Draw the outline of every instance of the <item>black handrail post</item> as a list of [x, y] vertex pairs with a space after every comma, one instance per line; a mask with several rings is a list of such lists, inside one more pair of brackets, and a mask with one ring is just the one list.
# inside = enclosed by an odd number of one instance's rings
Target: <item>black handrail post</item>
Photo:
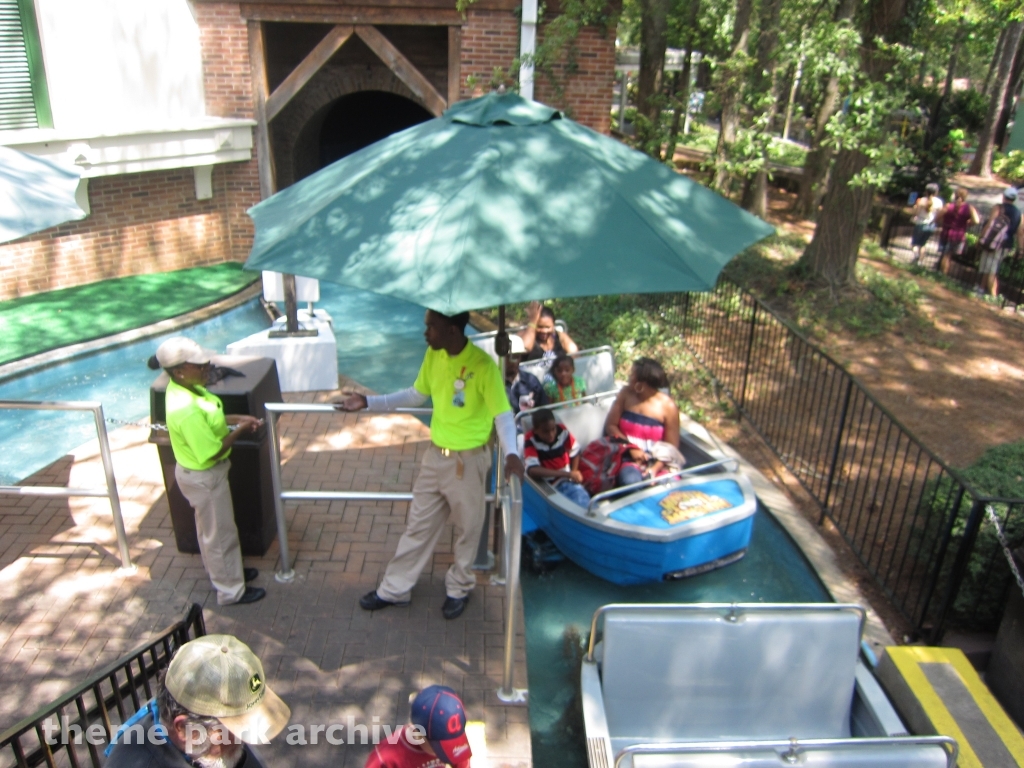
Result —
[[687, 291], [684, 295], [683, 319], [682, 328], [682, 335], [685, 342], [688, 337], [688, 324], [691, 293]]
[[830, 467], [823, 501], [821, 514], [818, 522], [819, 526], [823, 524], [829, 508], [838, 458], [842, 443], [842, 439], [854, 382], [853, 378], [847, 375], [846, 379], [847, 385], [843, 398], [837, 432], [830, 462]]
[[[986, 499], [975, 499], [973, 503], [947, 585], [943, 601], [936, 621], [929, 635], [928, 642], [933, 645], [941, 640], [947, 618], [956, 598], [965, 575], [981, 523], [984, 518]], [[920, 620], [923, 626], [925, 617], [922, 613]], [[922, 628], [920, 624], [918, 629]]]
[[751, 321], [745, 358], [742, 381], [738, 400], [739, 412], [745, 407], [745, 395], [756, 329], [757, 319], [757, 312], [759, 303], [756, 298], [750, 297], [753, 305], [751, 317]]

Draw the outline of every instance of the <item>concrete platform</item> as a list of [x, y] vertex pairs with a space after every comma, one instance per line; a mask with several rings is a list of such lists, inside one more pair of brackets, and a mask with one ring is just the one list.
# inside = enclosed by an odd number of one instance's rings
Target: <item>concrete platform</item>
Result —
[[[256, 585], [267, 587], [267, 598], [251, 606], [219, 607], [198, 556], [177, 553], [155, 446], [148, 444], [148, 429], [130, 426], [110, 433], [115, 469], [136, 575], [122, 576], [106, 500], [0, 497], [0, 709], [0, 730], [13, 724], [176, 620], [188, 601], [203, 604], [208, 631], [236, 634], [261, 656], [270, 685], [292, 706], [293, 724], [374, 723], [398, 725], [407, 719], [409, 693], [437, 682], [457, 689], [466, 703], [474, 746], [474, 766], [531, 766], [530, 737], [527, 708], [498, 706], [495, 696], [503, 670], [503, 590], [480, 583], [461, 619], [446, 622], [439, 611], [445, 596], [443, 576], [451, 560], [451, 528], [443, 536], [432, 563], [414, 591], [412, 606], [368, 614], [357, 606], [358, 597], [376, 585], [404, 527], [407, 504], [322, 502], [288, 507], [289, 544], [295, 557], [296, 581], [276, 584], [277, 544], [264, 557], [245, 561], [261, 570]], [[282, 417], [283, 481], [286, 487], [408, 490], [429, 432], [413, 417], [295, 414]], [[362, 766], [370, 746], [324, 744], [322, 734], [319, 745], [289, 746], [280, 741], [264, 749], [270, 766]], [[93, 442], [37, 474], [27, 484], [91, 486], [103, 483], [98, 447]], [[527, 687], [523, 632], [517, 639], [515, 686]], [[285, 396], [288, 401], [323, 401], [337, 392]]]

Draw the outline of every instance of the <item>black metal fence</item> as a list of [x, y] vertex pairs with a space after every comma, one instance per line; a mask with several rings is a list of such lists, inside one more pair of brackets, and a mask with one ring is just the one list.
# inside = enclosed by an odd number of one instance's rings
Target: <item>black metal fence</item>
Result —
[[1013, 578], [991, 525], [986, 521], [985, 506], [991, 504], [1014, 547], [1024, 541], [1024, 500], [989, 499], [974, 490], [939, 459], [833, 359], [787, 325], [756, 297], [725, 281], [714, 292], [636, 297], [636, 301], [682, 336], [689, 349], [723, 387], [733, 403], [822, 508], [822, 520], [829, 518], [892, 604], [921, 635], [936, 643], [949, 625], [988, 630], [997, 628]]
[[34, 768], [45, 763], [50, 768], [61, 766], [80, 768], [84, 763], [96, 768], [103, 768], [102, 752], [116, 729], [155, 695], [155, 680], [169, 663], [172, 656], [181, 645], [206, 633], [202, 610], [198, 604], [192, 604], [182, 619], [151, 641], [111, 664], [64, 696], [0, 734], [0, 768]]
[[[944, 245], [941, 238], [941, 231], [934, 232], [921, 250], [920, 257], [916, 259], [916, 264], [933, 271], [942, 271], [951, 279], [969, 289], [980, 287], [980, 275], [978, 269], [983, 250], [978, 241], [983, 226], [983, 222], [967, 230], [963, 247], [959, 249], [951, 249], [950, 256], [946, 264], [942, 264]], [[911, 237], [914, 227], [911, 213], [906, 209], [887, 207], [881, 215], [884, 220], [881, 230], [880, 244], [893, 257], [907, 263], [915, 263], [915, 255], [911, 247]], [[1002, 306], [1010, 305], [1014, 307], [1024, 303], [1024, 252], [1018, 251], [1003, 259], [998, 268], [998, 293]]]

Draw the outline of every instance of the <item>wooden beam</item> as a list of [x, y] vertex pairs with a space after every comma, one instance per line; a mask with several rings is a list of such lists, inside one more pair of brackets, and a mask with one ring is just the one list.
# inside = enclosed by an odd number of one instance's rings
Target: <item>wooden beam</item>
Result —
[[249, 52], [256, 121], [256, 143], [261, 199], [266, 199], [276, 191], [276, 177], [272, 150], [270, 145], [266, 104], [268, 93], [268, 86], [263, 29], [262, 23], [258, 21], [248, 21]]
[[355, 32], [366, 45], [398, 76], [435, 116], [440, 116], [447, 107], [447, 102], [438, 92], [430, 82], [385, 36], [372, 26], [355, 26]]
[[273, 22], [339, 24], [358, 25], [450, 26], [461, 25], [463, 21], [462, 16], [453, 9], [352, 6], [296, 6], [281, 4], [262, 4], [241, 7], [242, 18]]
[[266, 113], [268, 122], [276, 116], [304, 86], [350, 38], [354, 31], [353, 26], [336, 25], [270, 95], [266, 103]]
[[461, 82], [461, 26], [449, 26], [448, 31], [448, 107], [460, 100]]

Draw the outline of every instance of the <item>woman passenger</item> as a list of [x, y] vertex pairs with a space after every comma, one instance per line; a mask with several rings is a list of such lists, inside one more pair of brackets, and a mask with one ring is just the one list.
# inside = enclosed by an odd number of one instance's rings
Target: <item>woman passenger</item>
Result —
[[644, 357], [634, 361], [627, 385], [619, 393], [610, 409], [605, 421], [605, 434], [627, 440], [634, 446], [618, 475], [618, 486], [630, 485], [657, 475], [663, 465], [652, 453], [656, 443], [663, 442], [678, 448], [680, 435], [680, 423], [678, 407], [671, 397], [663, 391], [669, 386], [664, 369], [657, 361]]
[[528, 323], [527, 328], [519, 332], [524, 342], [527, 352], [523, 360], [552, 359], [561, 354], [571, 354], [577, 352], [578, 348], [566, 332], [556, 331], [554, 313], [549, 307], [543, 307], [538, 301], [533, 301], [528, 305], [527, 310]]

